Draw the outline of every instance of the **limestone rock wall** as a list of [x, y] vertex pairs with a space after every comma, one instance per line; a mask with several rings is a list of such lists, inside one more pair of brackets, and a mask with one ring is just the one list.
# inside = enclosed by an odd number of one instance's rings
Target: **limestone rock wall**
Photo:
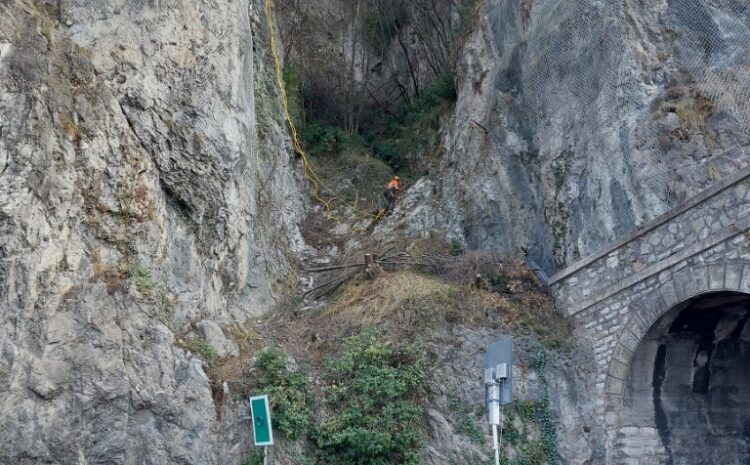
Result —
[[260, 1], [174, 1], [151, 2], [67, 0], [56, 2], [12, 0], [0, 2], [0, 411], [0, 464], [201, 464], [238, 462], [235, 434], [219, 425], [208, 381], [199, 358], [181, 347], [192, 325], [206, 319], [224, 324], [267, 311], [293, 279], [292, 260], [301, 241], [296, 225], [303, 206], [298, 173], [280, 117], [280, 106], [266, 55], [267, 40]]
[[509, 251], [524, 246], [551, 272], [589, 254], [631, 231], [748, 163], [748, 132], [741, 114], [734, 113], [726, 102], [736, 101], [749, 88], [743, 79], [724, 82], [717, 78], [745, 68], [738, 51], [748, 50], [748, 9], [734, 2], [624, 0], [609, 2], [542, 0], [487, 0], [458, 57], [458, 98], [455, 118], [448, 131], [441, 193], [472, 247]]

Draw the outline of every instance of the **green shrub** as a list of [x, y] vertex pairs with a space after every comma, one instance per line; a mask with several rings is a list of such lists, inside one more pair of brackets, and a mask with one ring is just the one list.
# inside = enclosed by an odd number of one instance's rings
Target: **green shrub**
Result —
[[546, 366], [547, 360], [545, 352], [541, 351], [537, 354], [536, 369], [540, 383], [543, 389], [543, 397], [538, 403], [535, 409], [537, 416], [537, 420], [540, 426], [541, 432], [541, 438], [538, 449], [542, 451], [542, 455], [545, 460], [539, 463], [546, 463], [549, 465], [557, 465], [559, 461], [558, 457], [556, 429], [557, 421], [555, 416], [551, 409], [549, 395], [550, 387], [546, 375]]
[[306, 378], [299, 371], [291, 371], [287, 366], [287, 356], [280, 348], [272, 347], [262, 351], [255, 363], [256, 382], [255, 387], [257, 391], [268, 395], [273, 415], [273, 426], [291, 440], [295, 440], [307, 433], [310, 422], [310, 407], [312, 403], [308, 395]]
[[318, 156], [326, 154], [334, 154], [340, 152], [345, 144], [350, 141], [350, 136], [342, 129], [338, 127], [325, 125], [315, 121], [303, 126], [300, 135], [309, 153], [314, 156]]
[[[414, 174], [420, 176], [426, 172], [414, 163], [421, 157], [432, 154], [440, 141], [439, 131], [441, 118], [451, 109], [456, 100], [456, 92], [453, 73], [447, 72], [436, 76], [431, 85], [423, 90], [419, 98], [409, 104], [403, 104], [394, 112], [372, 121], [368, 127], [364, 128], [361, 135], [349, 133], [340, 127], [317, 120], [309, 121], [301, 127], [300, 137], [309, 153], [314, 157], [325, 155], [339, 155], [345, 152], [362, 151], [365, 147], [391, 168], [403, 175]], [[298, 77], [290, 70], [284, 78], [289, 80], [287, 87], [289, 91], [295, 90], [299, 93], [300, 86]]]
[[541, 441], [532, 441], [523, 445], [517, 458], [513, 461], [514, 465], [545, 465], [553, 463], [549, 458], [546, 453], [544, 445]]
[[138, 263], [129, 263], [127, 269], [128, 273], [133, 280], [137, 290], [142, 294], [146, 295], [150, 295], [153, 290], [156, 286], [156, 284], [151, 274], [150, 270], [143, 265]]
[[380, 332], [370, 330], [346, 340], [342, 353], [328, 365], [326, 377], [329, 384], [327, 391], [327, 402], [333, 413], [322, 425], [316, 436], [316, 443], [320, 449], [321, 463], [333, 465], [380, 465], [393, 464], [416, 465], [420, 463], [420, 451], [425, 433], [425, 427], [422, 408], [415, 401], [417, 394], [422, 391], [427, 379], [426, 357], [423, 351], [413, 346], [398, 347], [386, 340]]
[[532, 422], [535, 416], [536, 412], [536, 404], [532, 401], [516, 401], [515, 405], [515, 409], [517, 412], [519, 417], [524, 423], [528, 423]]
[[447, 102], [455, 102], [457, 98], [457, 92], [455, 86], [455, 77], [453, 73], [449, 72], [444, 72], [436, 77], [431, 84], [421, 95], [417, 107], [423, 110], [437, 106]]
[[454, 393], [448, 393], [448, 406], [450, 410], [458, 415], [457, 432], [464, 435], [470, 439], [472, 443], [483, 445], [485, 442], [484, 434], [477, 424], [475, 420], [476, 413], [471, 404], [466, 401], [461, 399]]
[[508, 276], [501, 272], [493, 272], [488, 275], [488, 283], [490, 290], [500, 293], [505, 293], [509, 292], [509, 281]]
[[465, 252], [461, 243], [458, 239], [452, 239], [450, 243], [450, 251], [449, 251], [451, 256], [459, 256], [461, 255]]
[[198, 355], [209, 365], [216, 361], [217, 355], [216, 349], [204, 338], [200, 336], [196, 336], [184, 341], [183, 347], [192, 353]]
[[422, 175], [425, 171], [418, 166], [417, 160], [431, 154], [438, 145], [440, 140], [439, 130], [441, 118], [452, 109], [456, 99], [456, 92], [453, 73], [446, 72], [436, 77], [428, 88], [424, 89], [417, 100], [408, 105], [404, 104], [391, 115], [373, 125], [365, 136], [365, 140], [375, 155], [397, 171]]
[[377, 157], [383, 161], [395, 171], [401, 171], [407, 167], [408, 165], [407, 153], [392, 143], [371, 135], [367, 139], [373, 153]]
[[261, 449], [257, 449], [252, 451], [250, 455], [242, 461], [239, 465], [263, 465], [264, 461], [264, 451]]
[[517, 444], [521, 438], [521, 433], [515, 425], [511, 416], [507, 416], [504, 420], [502, 431], [502, 436], [503, 440], [508, 444], [513, 445]]

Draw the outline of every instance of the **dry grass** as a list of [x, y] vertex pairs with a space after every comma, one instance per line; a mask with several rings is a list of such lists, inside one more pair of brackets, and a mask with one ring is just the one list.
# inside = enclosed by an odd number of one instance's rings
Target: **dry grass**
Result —
[[701, 131], [705, 129], [710, 118], [715, 114], [716, 110], [713, 101], [703, 94], [696, 90], [690, 92], [690, 100], [684, 103], [681, 103], [676, 106], [675, 111], [679, 118], [684, 128]]
[[[544, 342], [554, 346], [562, 345], [570, 336], [570, 327], [562, 317], [556, 314], [549, 296], [539, 288], [529, 289], [514, 278], [509, 278], [509, 287], [523, 290], [506, 294], [448, 283], [432, 276], [406, 271], [392, 273], [385, 273], [373, 281], [364, 280], [343, 290], [340, 294], [320, 315], [330, 326], [345, 329], [347, 333], [374, 326], [386, 329], [392, 336], [408, 338], [420, 337], [437, 330], [457, 325], [472, 327], [486, 327], [534, 333]], [[525, 281], [525, 273], [518, 272], [519, 276]]]
[[709, 125], [710, 120], [717, 110], [714, 100], [696, 88], [694, 81], [689, 75], [683, 74], [669, 83], [665, 98], [656, 114], [659, 118], [668, 113], [675, 113], [680, 121], [680, 126], [665, 137], [661, 144], [666, 146], [672, 139], [677, 139], [683, 142], [689, 141], [693, 133], [705, 133]]
[[106, 284], [107, 292], [111, 295], [117, 292], [124, 292], [127, 287], [127, 282], [128, 276], [120, 269], [109, 264], [99, 262], [95, 261], [93, 264], [93, 274], [90, 278], [90, 283], [98, 283], [100, 282]]
[[69, 114], [65, 113], [59, 113], [59, 121], [62, 128], [65, 134], [70, 141], [79, 144], [81, 140], [81, 135], [78, 127], [73, 120]]
[[451, 252], [451, 245], [448, 241], [432, 238], [413, 238], [394, 237], [388, 238], [387, 242], [377, 245], [382, 250], [390, 249], [403, 250], [414, 255], [439, 255], [448, 256]]
[[395, 273], [385, 273], [373, 281], [365, 280], [346, 288], [323, 312], [322, 317], [333, 321], [338, 325], [351, 328], [360, 328], [372, 326], [392, 326], [402, 329], [404, 324], [422, 323], [440, 317], [450, 305], [458, 299], [461, 293], [460, 289], [452, 285], [444, 283], [432, 277], [409, 272], [397, 272]]
[[486, 276], [497, 273], [502, 271], [503, 266], [501, 262], [490, 254], [479, 251], [469, 251], [459, 256], [446, 271], [444, 277], [448, 280], [457, 284], [463, 285], [467, 285], [474, 282], [476, 275], [479, 274]]
[[[394, 338], [422, 338], [459, 325], [474, 328], [492, 328], [536, 334], [542, 342], [552, 346], [562, 346], [571, 336], [569, 324], [555, 312], [550, 297], [539, 287], [530, 287], [527, 281], [526, 271], [509, 272], [509, 287], [518, 290], [504, 293], [453, 284], [434, 276], [411, 271], [383, 272], [373, 280], [362, 278], [347, 285], [326, 305], [319, 309], [291, 306], [286, 310], [252, 322], [243, 327], [234, 329], [232, 333], [242, 352], [252, 353], [272, 342], [289, 348], [293, 354], [299, 346], [304, 357], [323, 355], [344, 338], [365, 328], [376, 327], [383, 329]], [[519, 285], [518, 278], [524, 283]]]
[[[391, 168], [382, 161], [364, 150], [358, 151], [347, 151], [334, 156], [321, 156], [312, 158], [312, 163], [316, 172], [327, 187], [334, 191], [336, 198], [333, 204], [354, 206], [367, 212], [377, 207], [383, 190], [393, 174]], [[332, 192], [323, 192], [328, 196]]]
[[530, 284], [528, 268], [505, 265], [510, 287], [517, 290], [503, 293], [448, 282], [436, 276], [411, 271], [383, 272], [373, 280], [363, 278], [350, 283], [322, 308], [304, 308], [299, 305], [289, 305], [270, 315], [233, 328], [224, 328], [227, 335], [237, 342], [241, 356], [217, 361], [209, 369], [209, 375], [217, 388], [225, 380], [232, 385], [232, 392], [242, 396], [248, 394], [251, 387], [247, 384], [252, 378], [253, 357], [266, 347], [274, 345], [280, 346], [299, 363], [304, 364], [309, 374], [315, 378], [324, 360], [339, 349], [344, 339], [367, 328], [380, 328], [391, 341], [444, 341], [454, 337], [456, 327], [496, 329], [521, 334], [535, 335], [545, 345], [555, 348], [566, 347], [572, 336], [570, 323], [555, 312], [551, 299], [543, 289]]

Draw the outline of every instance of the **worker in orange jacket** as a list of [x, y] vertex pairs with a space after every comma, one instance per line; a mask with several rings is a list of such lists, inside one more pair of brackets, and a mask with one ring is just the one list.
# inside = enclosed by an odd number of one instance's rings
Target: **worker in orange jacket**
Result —
[[383, 194], [385, 199], [385, 214], [392, 212], [395, 207], [395, 203], [396, 199], [398, 193], [402, 192], [399, 176], [394, 176], [390, 181], [387, 186]]

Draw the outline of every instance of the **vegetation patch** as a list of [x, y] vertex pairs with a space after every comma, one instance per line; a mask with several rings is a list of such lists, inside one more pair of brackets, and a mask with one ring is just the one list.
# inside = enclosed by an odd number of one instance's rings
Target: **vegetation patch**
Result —
[[158, 289], [157, 299], [160, 320], [173, 332], [177, 332], [180, 328], [180, 323], [175, 319], [176, 299], [175, 295], [168, 291], [164, 285]]
[[[564, 347], [570, 337], [570, 329], [554, 311], [548, 296], [531, 281], [529, 270], [515, 263], [500, 263], [488, 257], [461, 257], [464, 269], [480, 269], [489, 276], [493, 268], [503, 282], [503, 293], [484, 285], [478, 288], [472, 280], [463, 281], [416, 271], [383, 271], [373, 279], [363, 279], [346, 284], [327, 305], [319, 309], [302, 309], [300, 301], [265, 319], [251, 321], [245, 332], [235, 334], [243, 357], [257, 356], [249, 370], [231, 360], [221, 360], [213, 378], [230, 380], [231, 391], [243, 398], [250, 394], [268, 393], [273, 404], [274, 426], [285, 440], [283, 453], [295, 463], [309, 465], [422, 464], [427, 428], [423, 403], [430, 395], [427, 367], [428, 353], [432, 354], [437, 343], [444, 347], [456, 330], [497, 328], [519, 334], [530, 334], [533, 346], [538, 340], [548, 347]], [[551, 465], [556, 463], [556, 419], [551, 411], [544, 369], [547, 358], [539, 358], [531, 369], [537, 371], [543, 389], [536, 388], [534, 400], [516, 402], [507, 408], [503, 433], [508, 452], [502, 463], [526, 465]], [[452, 392], [444, 405], [454, 432], [472, 441], [469, 449], [451, 458], [456, 463], [486, 464], [486, 436], [484, 405], [473, 405]], [[290, 363], [285, 351], [293, 355], [302, 368]], [[445, 243], [439, 249], [446, 254], [451, 244]], [[258, 452], [247, 459], [258, 460]]]
[[559, 460], [556, 431], [557, 421], [550, 408], [549, 399], [549, 388], [545, 376], [546, 354], [542, 351], [537, 354], [536, 368], [542, 387], [543, 394], [540, 400], [517, 400], [505, 409], [506, 414], [502, 429], [502, 440], [507, 445], [501, 452], [501, 464], [510, 465], [557, 465]]
[[[401, 104], [397, 110], [373, 121], [359, 133], [349, 132], [338, 126], [327, 124], [319, 120], [310, 120], [301, 126], [300, 135], [306, 149], [313, 158], [325, 156], [348, 169], [334, 174], [320, 173], [322, 179], [329, 184], [334, 184], [337, 180], [344, 179], [355, 166], [352, 162], [361, 162], [373, 157], [384, 163], [387, 167], [385, 171], [378, 167], [378, 173], [392, 170], [409, 179], [414, 179], [429, 172], [438, 159], [438, 150], [440, 139], [440, 124], [443, 117], [453, 109], [456, 99], [455, 79], [453, 73], [445, 73], [436, 77], [431, 86], [424, 90], [415, 101]], [[370, 193], [379, 191], [385, 178], [378, 180], [378, 189], [370, 189]]]
[[365, 18], [365, 34], [369, 42], [380, 54], [384, 54], [400, 30], [408, 22], [408, 16], [406, 10], [400, 5], [390, 8], [386, 8], [377, 2], [368, 12]]
[[89, 282], [96, 283], [100, 282], [106, 284], [107, 292], [111, 295], [116, 292], [125, 290], [125, 284], [128, 276], [121, 270], [115, 266], [97, 261], [93, 261], [93, 273]]
[[386, 339], [382, 333], [369, 330], [345, 340], [342, 352], [328, 364], [326, 375], [328, 405], [334, 414], [324, 421], [315, 437], [315, 441], [320, 450], [320, 463], [335, 465], [383, 465], [395, 463], [407, 465], [416, 465], [420, 463], [420, 454], [425, 434], [425, 426], [421, 407], [417, 402], [427, 379], [427, 365], [424, 351], [415, 346], [399, 346]]
[[297, 69], [288, 65], [283, 68], [282, 77], [285, 91], [287, 95], [287, 101], [290, 115], [298, 128], [302, 122], [303, 114], [303, 104], [302, 97], [303, 97], [301, 76]]
[[255, 80], [254, 91], [254, 97], [257, 131], [260, 141], [262, 142], [268, 139], [269, 133], [273, 125], [279, 120], [276, 82], [272, 74], [268, 73], [261, 61], [260, 54], [255, 54], [258, 56], [256, 64], [256, 74], [258, 78]]
[[379, 202], [386, 182], [393, 176], [393, 172], [389, 166], [379, 159], [373, 156], [365, 149], [361, 150], [346, 150], [337, 155], [325, 155], [311, 159], [316, 172], [322, 179], [327, 180], [327, 185], [340, 200], [346, 204], [355, 206], [360, 209], [365, 210], [373, 209]]
[[144, 295], [149, 296], [156, 287], [156, 283], [153, 278], [149, 269], [140, 263], [129, 263], [127, 266], [127, 272], [133, 281], [137, 290]]
[[691, 76], [683, 72], [669, 83], [664, 100], [658, 108], [655, 116], [662, 116], [668, 113], [676, 114], [680, 122], [680, 126], [660, 138], [660, 144], [665, 150], [674, 139], [683, 142], [688, 142], [695, 133], [702, 133], [708, 142], [712, 142], [715, 135], [708, 133], [709, 121], [718, 111], [714, 100], [697, 88]]
[[34, 0], [32, 3], [35, 9], [35, 10], [32, 14], [35, 16], [39, 23], [40, 31], [47, 41], [47, 46], [48, 50], [51, 50], [55, 44], [55, 33], [59, 25], [59, 19], [60, 13], [57, 4], [40, 0]]
[[715, 113], [716, 109], [713, 101], [703, 94], [697, 91], [693, 91], [691, 100], [687, 102], [678, 104], [674, 110], [680, 119], [683, 127], [689, 129], [701, 130], [705, 128], [709, 119]]
[[547, 361], [545, 352], [539, 352], [536, 364], [536, 369], [543, 392], [542, 398], [536, 408], [537, 417], [541, 430], [541, 447], [543, 452], [542, 457], [544, 461], [538, 463], [546, 463], [549, 465], [557, 465], [559, 458], [557, 450], [556, 420], [550, 408], [549, 392], [550, 388], [546, 376], [546, 365]]
[[429, 276], [407, 272], [388, 273], [372, 281], [365, 281], [345, 288], [325, 309], [324, 316], [344, 328], [361, 328], [384, 325], [395, 332], [405, 331], [414, 332], [431, 326], [435, 320], [443, 319], [451, 304], [460, 300], [461, 290], [457, 287]]
[[296, 440], [307, 433], [311, 422], [311, 409], [312, 401], [309, 394], [306, 377], [298, 371], [294, 371], [289, 368], [287, 355], [278, 347], [271, 347], [261, 352], [255, 364], [255, 390], [269, 395], [274, 414], [273, 426], [291, 440]]
[[[268, 347], [261, 352], [253, 366], [252, 392], [268, 394], [273, 412], [273, 427], [289, 440], [295, 442], [296, 463], [327, 465], [419, 464], [425, 433], [423, 409], [418, 400], [425, 395], [424, 389], [427, 379], [426, 353], [420, 346], [396, 344], [381, 331], [366, 329], [346, 339], [339, 350], [327, 356], [322, 364], [324, 368], [319, 374], [320, 387], [313, 387], [301, 370], [291, 370], [286, 352], [277, 347]], [[254, 451], [242, 464], [254, 464], [262, 460], [262, 451]], [[312, 401], [312, 394], [317, 392], [326, 401], [318, 406]]]
[[355, 149], [361, 146], [361, 140], [355, 135], [350, 134], [339, 127], [330, 125], [317, 121], [311, 121], [303, 126], [301, 130], [300, 135], [306, 146], [308, 153], [313, 156], [332, 155], [338, 154], [348, 149]]
[[535, 369], [540, 381], [542, 392], [542, 397], [536, 401], [528, 400], [516, 400], [509, 407], [505, 407], [507, 414], [502, 430], [503, 441], [509, 446], [501, 450], [501, 463], [507, 465], [557, 465], [559, 461], [559, 455], [557, 449], [557, 437], [556, 433], [557, 421], [554, 414], [550, 409], [549, 396], [549, 386], [546, 379], [546, 354], [543, 350], [537, 354]]
[[453, 110], [457, 96], [455, 85], [455, 76], [448, 71], [435, 78], [430, 86], [422, 92], [415, 102], [405, 103], [394, 113], [386, 116], [366, 131], [363, 137], [375, 155], [384, 161], [396, 171], [410, 178], [416, 178], [429, 172], [437, 157], [440, 138], [440, 125], [442, 118]]
[[486, 441], [484, 433], [478, 426], [478, 422], [481, 422], [485, 414], [484, 409], [478, 412], [470, 403], [462, 399], [456, 393], [448, 393], [448, 407], [450, 411], [458, 416], [456, 431], [468, 437], [474, 444], [484, 445]]
[[191, 338], [181, 338], [177, 339], [178, 345], [190, 352], [201, 357], [210, 367], [217, 359], [217, 353], [215, 348], [204, 338], [194, 334]]
[[239, 465], [264, 465], [264, 451], [261, 449], [257, 449], [252, 452], [248, 457], [241, 461]]
[[[552, 348], [565, 348], [571, 339], [571, 324], [556, 312], [548, 295], [531, 281], [531, 272], [523, 266], [510, 264], [503, 269], [495, 269], [493, 278], [488, 280], [487, 288], [476, 288], [473, 282], [475, 275], [464, 272], [466, 282], [455, 283], [426, 274], [409, 271], [385, 273], [374, 280], [364, 280], [344, 288], [325, 309], [322, 316], [337, 327], [357, 329], [372, 326], [380, 326], [388, 329], [390, 333], [405, 338], [428, 335], [433, 328], [459, 324], [474, 327], [490, 327], [515, 331], [521, 334], [534, 334], [545, 345]], [[483, 276], [493, 276], [491, 271]]]

